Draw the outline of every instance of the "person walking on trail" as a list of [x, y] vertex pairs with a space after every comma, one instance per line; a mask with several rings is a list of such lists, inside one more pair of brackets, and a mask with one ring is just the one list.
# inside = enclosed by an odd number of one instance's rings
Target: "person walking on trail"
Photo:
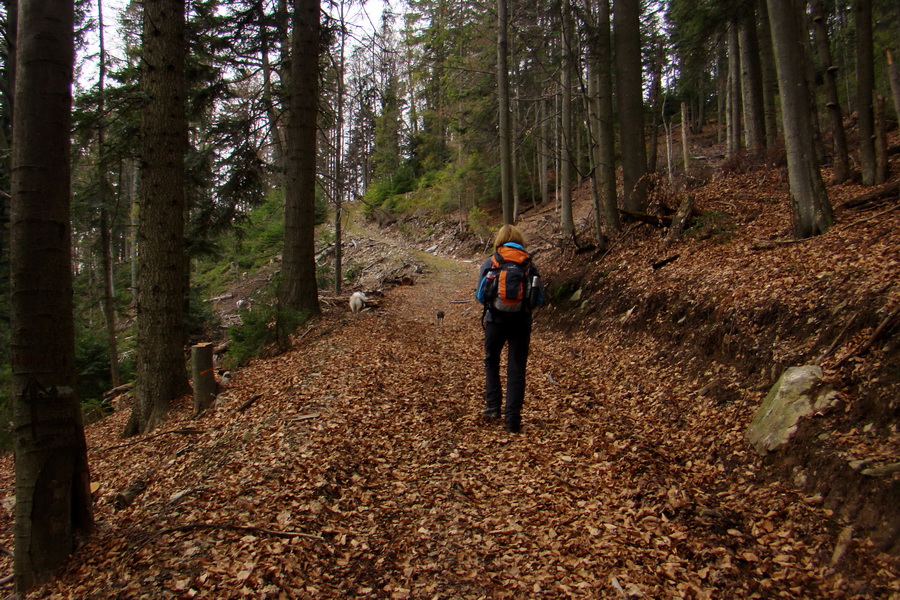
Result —
[[[494, 242], [494, 253], [482, 264], [476, 298], [484, 307], [482, 322], [484, 330], [485, 366], [485, 401], [484, 418], [490, 422], [499, 422], [502, 416], [507, 432], [518, 433], [521, 429], [521, 414], [525, 393], [526, 368], [532, 328], [532, 309], [543, 304], [544, 296], [538, 272], [525, 248], [525, 237], [517, 227], [507, 224], [500, 228]], [[503, 397], [500, 376], [501, 355], [505, 344], [508, 349], [506, 392], [506, 404], [501, 414], [501, 408]]]

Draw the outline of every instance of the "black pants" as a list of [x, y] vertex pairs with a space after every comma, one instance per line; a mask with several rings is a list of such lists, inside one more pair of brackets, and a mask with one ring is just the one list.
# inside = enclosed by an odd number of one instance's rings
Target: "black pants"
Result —
[[508, 352], [506, 402], [504, 416], [507, 424], [518, 425], [525, 394], [526, 366], [529, 350], [532, 322], [530, 312], [499, 315], [492, 320], [488, 319], [485, 323], [485, 360], [486, 384], [485, 391], [486, 411], [499, 411], [503, 398], [500, 377], [500, 367], [501, 355], [504, 345], [508, 343]]

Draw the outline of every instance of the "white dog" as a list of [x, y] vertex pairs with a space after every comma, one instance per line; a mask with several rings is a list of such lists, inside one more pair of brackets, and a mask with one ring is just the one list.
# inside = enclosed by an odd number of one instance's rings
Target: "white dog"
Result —
[[360, 291], [357, 291], [352, 294], [349, 301], [350, 308], [353, 313], [357, 313], [361, 311], [365, 308], [365, 304], [367, 299], [364, 293]]

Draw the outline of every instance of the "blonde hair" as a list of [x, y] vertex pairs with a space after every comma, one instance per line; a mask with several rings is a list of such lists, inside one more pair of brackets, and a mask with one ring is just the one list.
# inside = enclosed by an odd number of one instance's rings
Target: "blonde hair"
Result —
[[495, 237], [494, 246], [495, 250], [505, 244], [510, 242], [525, 246], [525, 239], [523, 233], [516, 226], [509, 224], [505, 224], [500, 228]]

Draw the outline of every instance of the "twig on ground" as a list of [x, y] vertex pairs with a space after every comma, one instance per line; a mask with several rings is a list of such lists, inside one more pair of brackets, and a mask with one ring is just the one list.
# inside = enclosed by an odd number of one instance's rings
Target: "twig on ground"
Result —
[[155, 438], [170, 434], [179, 434], [183, 435], [203, 433], [204, 430], [193, 428], [179, 428], [158, 433], [136, 440], [103, 448], [96, 449], [96, 451], [107, 451], [127, 447], [141, 443], [143, 443]]

